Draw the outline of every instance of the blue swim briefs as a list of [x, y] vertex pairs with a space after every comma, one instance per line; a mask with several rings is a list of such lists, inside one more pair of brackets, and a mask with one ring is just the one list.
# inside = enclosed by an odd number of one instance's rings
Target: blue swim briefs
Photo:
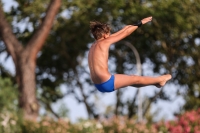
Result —
[[95, 87], [101, 92], [111, 92], [115, 90], [114, 87], [114, 75], [111, 75], [110, 79], [103, 83], [99, 84], [95, 84]]

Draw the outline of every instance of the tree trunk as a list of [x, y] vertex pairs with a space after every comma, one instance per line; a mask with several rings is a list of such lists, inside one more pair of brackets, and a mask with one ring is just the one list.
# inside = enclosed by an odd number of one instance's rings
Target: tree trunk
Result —
[[36, 90], [35, 73], [35, 69], [36, 67], [35, 60], [29, 58], [28, 51], [24, 52], [23, 51], [17, 59], [16, 70], [16, 75], [19, 91], [19, 107], [23, 110], [23, 114], [25, 119], [34, 120], [36, 120], [38, 115], [39, 110], [39, 106], [38, 102], [36, 98]]
[[23, 46], [13, 33], [11, 28], [9, 24], [6, 20], [1, 5], [0, 6], [0, 36], [3, 41], [6, 45], [7, 51], [12, 57], [16, 70], [16, 78], [19, 89], [19, 106], [23, 111], [24, 115], [23, 113], [25, 119], [34, 120], [38, 117], [39, 106], [36, 97], [36, 83], [35, 74], [36, 62], [37, 54], [41, 49], [43, 46], [51, 28], [55, 17], [59, 9], [61, 4], [61, 0], [51, 0], [46, 12], [46, 16], [44, 17], [43, 21], [26, 46], [27, 47], [23, 47]]

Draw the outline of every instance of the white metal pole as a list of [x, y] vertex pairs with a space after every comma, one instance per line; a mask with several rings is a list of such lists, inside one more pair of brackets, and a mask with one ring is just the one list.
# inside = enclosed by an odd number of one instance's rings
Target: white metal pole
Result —
[[[136, 48], [129, 42], [125, 41], [125, 45], [129, 47], [130, 49], [131, 47], [131, 49], [134, 53], [136, 58], [136, 62], [138, 75], [141, 76], [142, 74], [142, 70], [140, 57], [138, 52]], [[138, 89], [138, 97], [137, 95], [138, 103], [138, 120], [139, 122], [143, 121], [143, 120], [142, 111], [143, 113], [142, 106], [142, 97], [141, 92], [139, 87]]]

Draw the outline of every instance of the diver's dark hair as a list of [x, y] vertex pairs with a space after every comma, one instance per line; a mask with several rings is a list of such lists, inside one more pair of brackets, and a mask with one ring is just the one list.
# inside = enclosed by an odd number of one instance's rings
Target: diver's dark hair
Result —
[[103, 23], [96, 21], [91, 21], [90, 24], [90, 28], [91, 32], [96, 40], [97, 40], [103, 37], [103, 34], [108, 34], [110, 32], [110, 28], [108, 24]]

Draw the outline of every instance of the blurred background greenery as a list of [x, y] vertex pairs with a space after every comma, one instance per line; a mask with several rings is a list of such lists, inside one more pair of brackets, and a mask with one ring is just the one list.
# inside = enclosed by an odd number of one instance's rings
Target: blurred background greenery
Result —
[[[138, 51], [141, 59], [141, 64], [150, 64], [146, 69], [152, 70], [155, 76], [167, 73], [172, 74], [173, 78], [168, 84], [172, 84], [176, 91], [173, 95], [183, 97], [185, 103], [175, 115], [179, 114], [192, 110], [197, 110], [200, 105], [200, 73], [199, 69], [200, 63], [199, 55], [200, 47], [200, 0], [153, 0], [155, 1], [141, 0], [77, 0], [14, 0], [16, 4], [8, 11], [3, 10], [4, 2], [1, 0], [0, 21], [0, 52], [6, 54], [5, 60], [10, 57], [12, 58], [15, 66], [15, 75], [11, 74], [3, 64], [0, 64], [0, 102], [1, 108], [0, 112], [1, 132], [65, 132], [92, 132], [97, 131], [99, 125], [99, 132], [128, 132], [128, 125], [134, 125], [130, 131], [143, 132], [137, 123], [137, 114], [138, 108], [137, 93], [130, 98], [126, 98], [123, 94], [127, 91], [122, 89], [116, 92], [113, 101], [116, 101], [114, 105], [105, 107], [107, 111], [103, 115], [98, 114], [96, 96], [100, 99], [103, 94], [99, 94], [91, 82], [87, 62], [87, 54], [91, 44], [94, 40], [91, 36], [89, 29], [89, 21], [96, 20], [109, 23], [114, 33], [125, 25], [132, 24], [138, 20], [148, 16], [153, 16], [152, 22], [141, 27], [124, 40], [133, 44]], [[110, 64], [110, 71], [113, 73], [136, 73], [136, 63], [135, 56], [131, 50], [121, 42], [111, 47], [109, 60]], [[71, 124], [67, 118], [70, 112], [65, 104], [61, 105], [57, 112], [52, 108], [52, 104], [65, 97], [73, 96], [77, 102], [84, 105], [88, 116], [88, 120], [80, 120], [79, 125]], [[163, 89], [171, 86], [167, 86], [155, 91], [153, 96], [146, 96], [142, 105], [142, 114], [144, 122], [146, 122], [145, 128], [153, 128], [148, 131], [157, 132], [152, 126], [155, 115], [150, 113], [151, 105], [159, 100], [173, 101], [167, 93]], [[121, 121], [127, 123], [125, 127], [120, 128], [115, 126], [116, 118], [125, 117]], [[102, 119], [112, 120], [113, 125], [96, 123]], [[67, 89], [64, 94], [61, 90], [61, 85], [64, 85]], [[38, 113], [42, 107], [44, 111], [43, 115]], [[189, 131], [196, 131], [192, 126]], [[57, 130], [53, 127], [64, 127]], [[28, 126], [32, 122], [33, 128]], [[159, 130], [164, 132], [164, 129], [156, 128]], [[164, 124], [166, 133], [168, 130]], [[120, 126], [120, 119], [117, 125]], [[90, 126], [94, 124], [98, 127]], [[35, 124], [32, 120], [37, 121]]]

